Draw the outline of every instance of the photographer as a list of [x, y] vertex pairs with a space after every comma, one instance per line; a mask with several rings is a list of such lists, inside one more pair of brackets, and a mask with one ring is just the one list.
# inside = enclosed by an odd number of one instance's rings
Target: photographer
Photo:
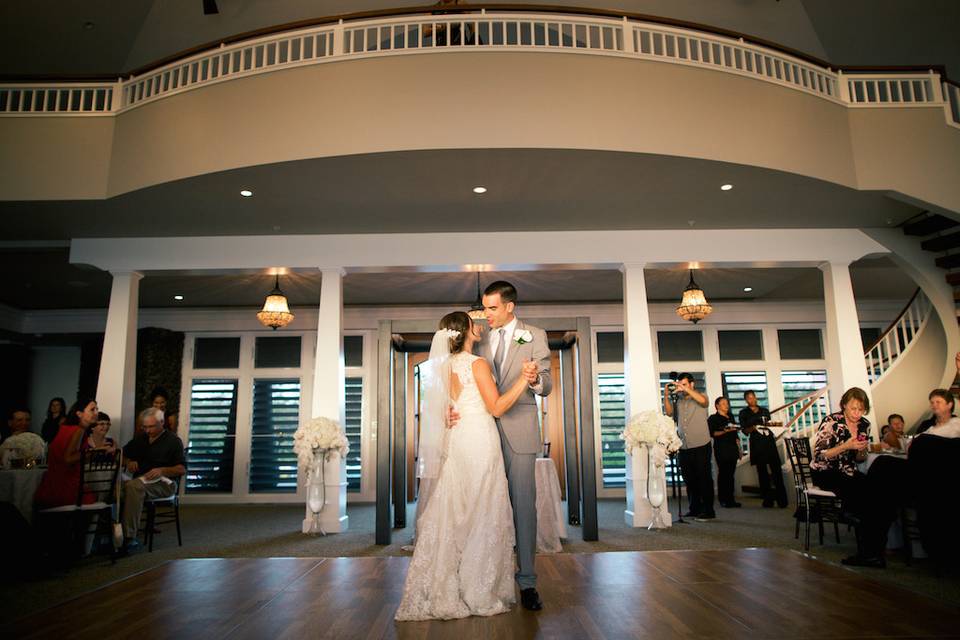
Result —
[[691, 373], [681, 373], [674, 382], [667, 383], [664, 388], [664, 400], [667, 416], [673, 416], [676, 410], [679, 434], [683, 444], [678, 455], [681, 471], [687, 487], [690, 510], [685, 516], [692, 517], [698, 521], [708, 521], [715, 518], [713, 502], [713, 484], [711, 464], [711, 436], [707, 422], [707, 397], [695, 389], [695, 381]]

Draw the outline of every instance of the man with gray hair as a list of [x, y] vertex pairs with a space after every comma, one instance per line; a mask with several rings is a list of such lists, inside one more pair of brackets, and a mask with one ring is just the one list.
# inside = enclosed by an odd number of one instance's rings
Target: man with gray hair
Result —
[[142, 433], [135, 436], [123, 449], [127, 471], [134, 477], [124, 483], [123, 495], [122, 518], [124, 534], [124, 550], [128, 552], [135, 541], [145, 499], [169, 497], [175, 493], [177, 486], [173, 480], [185, 474], [184, 448], [181, 440], [173, 433], [164, 429], [164, 412], [152, 406], [141, 412]]

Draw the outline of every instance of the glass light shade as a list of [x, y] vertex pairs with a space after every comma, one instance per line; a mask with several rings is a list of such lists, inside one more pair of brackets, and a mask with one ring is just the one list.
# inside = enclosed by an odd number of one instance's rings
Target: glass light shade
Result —
[[296, 317], [289, 310], [287, 299], [279, 288], [277, 279], [277, 285], [273, 291], [268, 295], [261, 311], [257, 313], [257, 318], [262, 324], [275, 330], [286, 326]]
[[468, 316], [475, 321], [485, 320], [486, 318], [485, 314], [482, 308], [480, 309], [472, 309], [468, 312]]
[[482, 301], [482, 297], [480, 289], [480, 285], [479, 272], [477, 272], [477, 297], [467, 313], [470, 318], [475, 321], [481, 320], [485, 320], [486, 318]]
[[694, 282], [691, 270], [690, 282], [683, 292], [681, 303], [676, 310], [677, 313], [682, 319], [693, 322], [695, 324], [711, 313], [713, 308], [706, 300], [704, 291]]

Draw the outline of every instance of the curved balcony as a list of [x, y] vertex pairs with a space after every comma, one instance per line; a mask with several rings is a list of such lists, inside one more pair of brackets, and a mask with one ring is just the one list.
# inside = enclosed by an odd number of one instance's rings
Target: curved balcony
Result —
[[[949, 211], [960, 211], [960, 194], [953, 179], [960, 155], [960, 89], [933, 71], [852, 72], [742, 38], [636, 19], [628, 15], [480, 11], [445, 15], [401, 15], [340, 20], [225, 43], [111, 83], [0, 84], [0, 131], [10, 143], [0, 159], [12, 168], [0, 191], [12, 200], [105, 198], [176, 180], [240, 168], [316, 158], [428, 149], [525, 148], [589, 149], [705, 159], [783, 171], [860, 190], [899, 192], [909, 201]], [[31, 153], [58, 161], [75, 178], [52, 187], [17, 165], [26, 145]], [[459, 109], [475, 128], [452, 135], [436, 130], [458, 119], [431, 120], [429, 113]], [[317, 135], [276, 135], [277, 126], [302, 130], [324, 128], [322, 141]], [[70, 127], [65, 121], [106, 119], [114, 124]], [[483, 121], [510, 123], [500, 128], [475, 126]], [[883, 149], [892, 147], [900, 151], [892, 163]], [[572, 121], [589, 125], [569, 136]], [[176, 131], [185, 121], [195, 125], [191, 131]], [[396, 114], [381, 117], [388, 103]]]

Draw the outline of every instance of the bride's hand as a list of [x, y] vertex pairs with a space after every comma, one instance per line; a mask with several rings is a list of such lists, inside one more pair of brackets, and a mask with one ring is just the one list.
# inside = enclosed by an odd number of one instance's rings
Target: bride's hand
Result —
[[452, 405], [448, 407], [447, 418], [447, 422], [446, 427], [451, 430], [459, 421], [461, 416]]
[[534, 361], [528, 360], [523, 363], [522, 368], [522, 376], [528, 385], [533, 385], [537, 383], [539, 378], [539, 373], [537, 365]]

